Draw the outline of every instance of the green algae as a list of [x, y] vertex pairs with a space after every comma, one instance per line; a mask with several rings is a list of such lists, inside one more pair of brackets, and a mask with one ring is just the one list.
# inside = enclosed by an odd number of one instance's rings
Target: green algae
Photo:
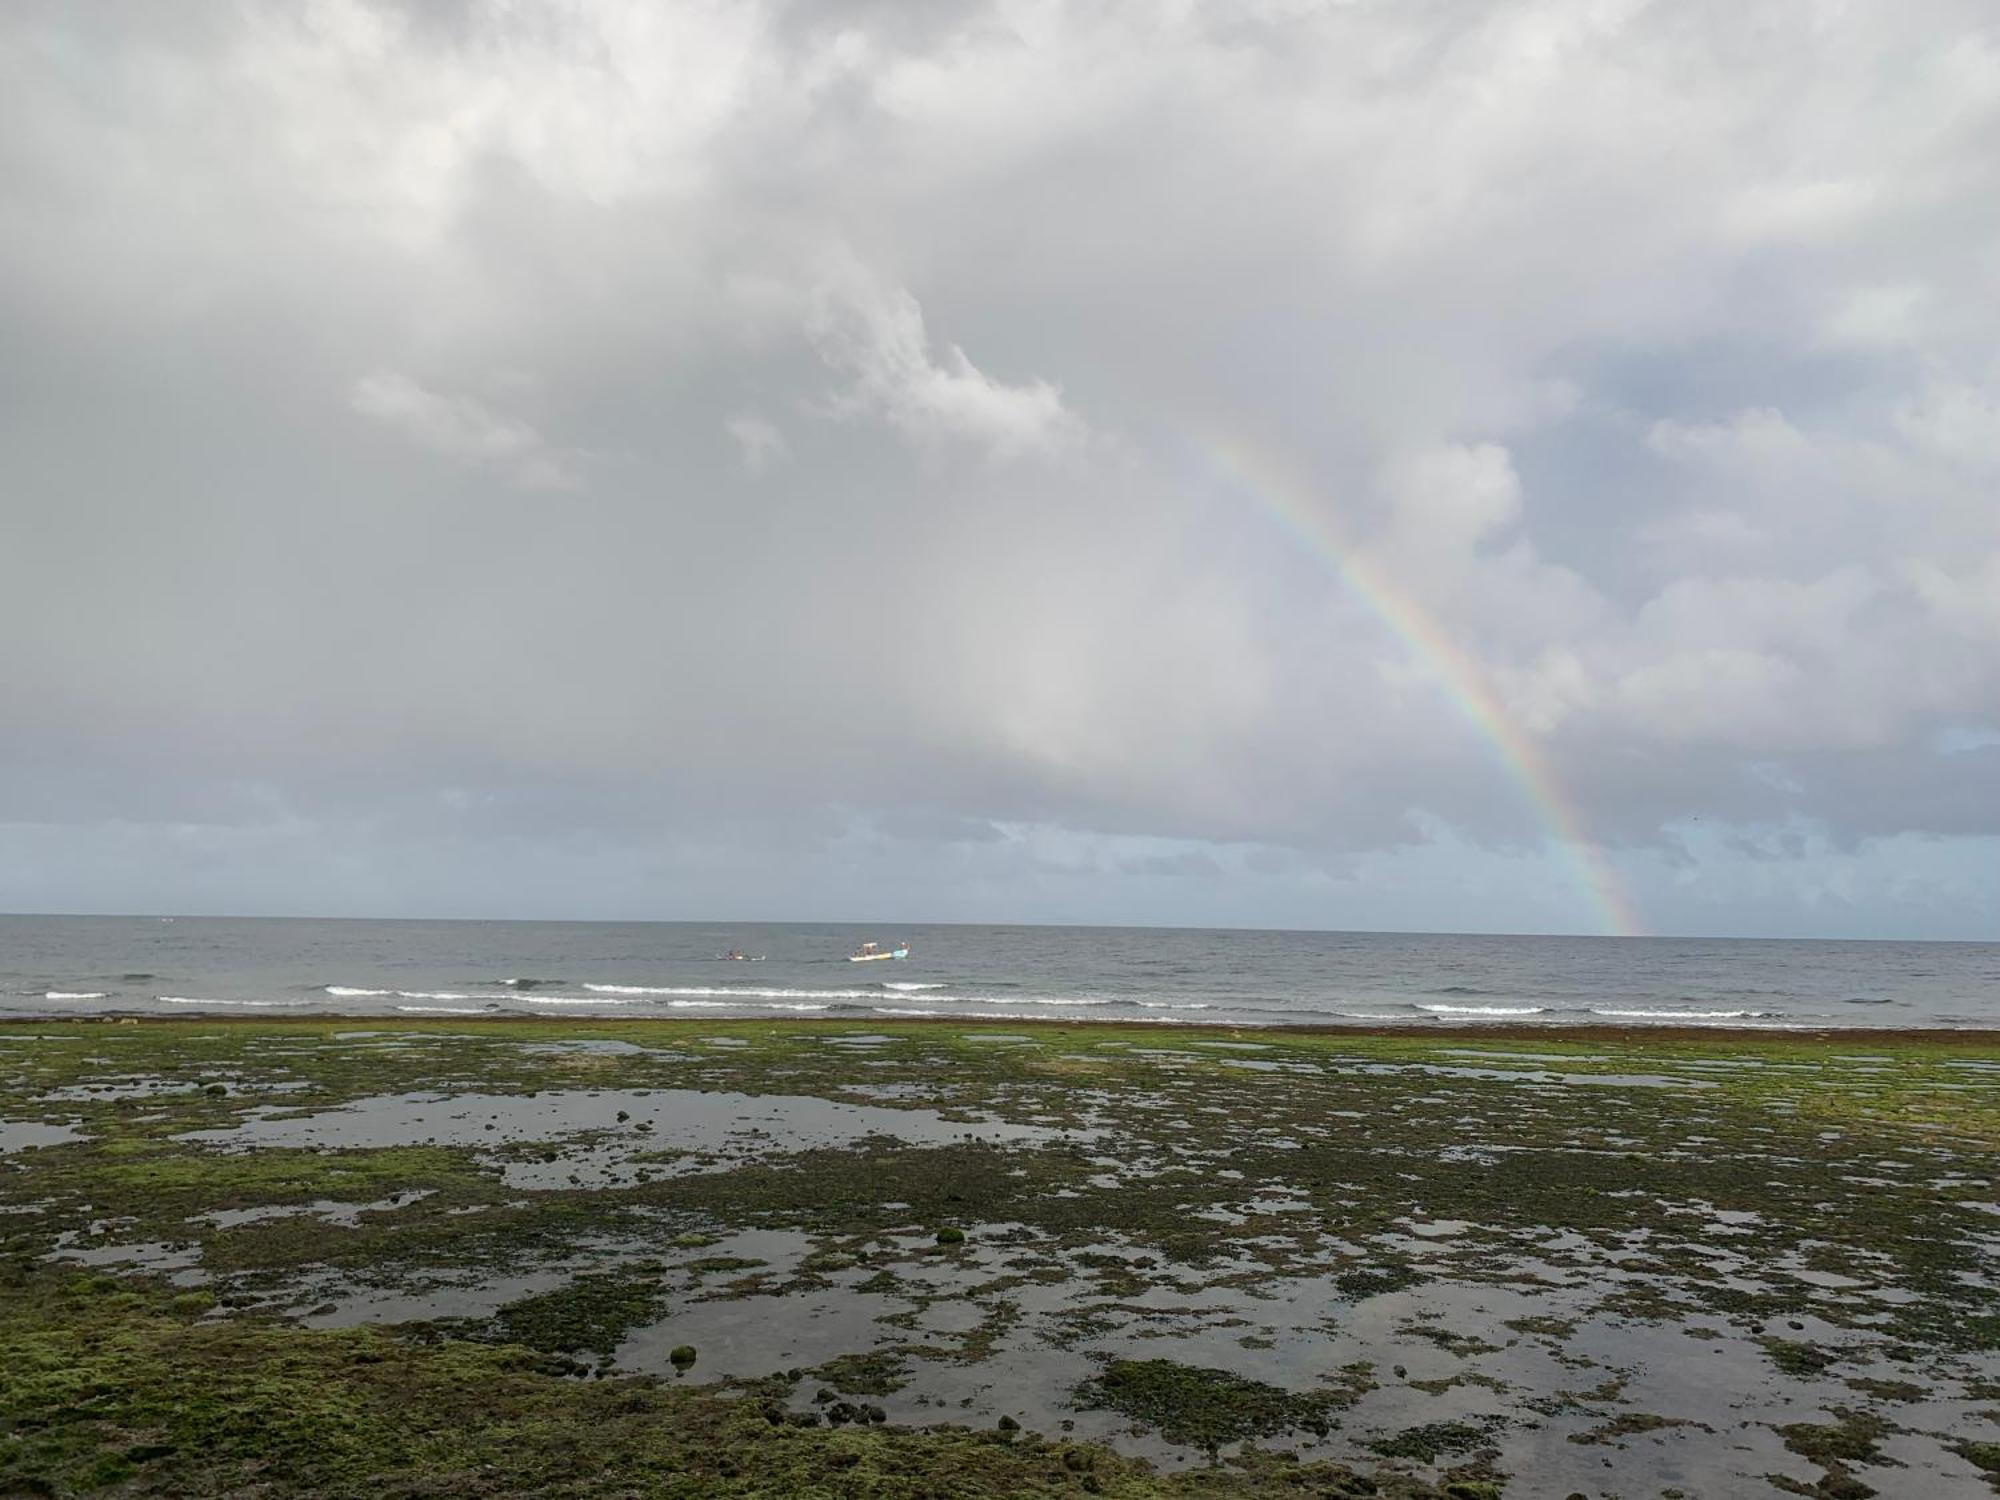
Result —
[[659, 1284], [656, 1264], [650, 1273], [642, 1266], [611, 1272], [585, 1272], [560, 1290], [518, 1300], [501, 1308], [495, 1320], [499, 1337], [544, 1352], [610, 1354], [632, 1328], [656, 1319], [665, 1308], [665, 1295]]
[[841, 1356], [815, 1367], [811, 1374], [842, 1395], [886, 1396], [901, 1390], [908, 1382], [908, 1363], [895, 1354], [876, 1352]]
[[1169, 1441], [1214, 1450], [1225, 1445], [1302, 1429], [1324, 1435], [1335, 1411], [1352, 1404], [1357, 1392], [1351, 1388], [1300, 1394], [1214, 1368], [1184, 1366], [1168, 1360], [1114, 1360], [1096, 1377], [1080, 1385], [1073, 1394], [1079, 1409], [1109, 1408], [1158, 1429]]
[[[478, 1444], [383, 1412], [367, 1398], [376, 1362], [408, 1367], [411, 1386], [494, 1383], [493, 1420], [518, 1421], [540, 1450], [523, 1467], [552, 1493], [616, 1492], [563, 1467], [560, 1449], [594, 1440], [556, 1406], [608, 1421], [600, 1392], [624, 1391], [656, 1425], [705, 1432], [715, 1451], [694, 1455], [665, 1433], [615, 1449], [630, 1487], [673, 1493], [1043, 1493], [1180, 1491], [1142, 1464], [1077, 1443], [912, 1431], [893, 1422], [801, 1429], [726, 1388], [612, 1377], [578, 1384], [562, 1353], [607, 1354], [628, 1331], [691, 1297], [897, 1295], [921, 1310], [979, 1296], [980, 1322], [947, 1338], [897, 1328], [905, 1391], [924, 1390], [924, 1360], [984, 1361], [1023, 1326], [1017, 1300], [1038, 1287], [1094, 1286], [1105, 1299], [1067, 1323], [1087, 1349], [1090, 1327], [1143, 1326], [1148, 1295], [1325, 1277], [1328, 1310], [1466, 1285], [1518, 1286], [1523, 1256], [1582, 1274], [1615, 1251], [1624, 1279], [1587, 1303], [1505, 1325], [1563, 1351], [1593, 1315], [1666, 1326], [1703, 1314], [1702, 1336], [1761, 1337], [1777, 1378], [1813, 1381], [1851, 1348], [1774, 1332], [1809, 1313], [1925, 1381], [1931, 1360], [1974, 1357], [2000, 1340], [1987, 1283], [1999, 1089], [1946, 1071], [1976, 1050], [1964, 1041], [1897, 1043], [1868, 1071], [1828, 1058], [1823, 1043], [1722, 1035], [1535, 1041], [1563, 1073], [1693, 1075], [1719, 1059], [1711, 1089], [1562, 1088], [1450, 1073], [1443, 1037], [1271, 1034], [1260, 1057], [1310, 1064], [1314, 1072], [1254, 1073], [1194, 1050], [1155, 1060], [1099, 1047], [1133, 1034], [1100, 1027], [1023, 1027], [1030, 1043], [996, 1049], [940, 1028], [882, 1026], [897, 1042], [860, 1059], [819, 1039], [839, 1027], [701, 1022], [699, 1030], [747, 1044], [703, 1052], [671, 1021], [564, 1025], [563, 1038], [629, 1041], [644, 1053], [532, 1052], [554, 1033], [547, 1023], [479, 1023], [449, 1037], [415, 1023], [369, 1024], [385, 1037], [343, 1041], [324, 1023], [47, 1028], [58, 1040], [9, 1055], [0, 1116], [73, 1122], [89, 1139], [17, 1154], [0, 1163], [0, 1203], [37, 1206], [0, 1219], [5, 1258], [31, 1290], [70, 1284], [51, 1327], [0, 1319], [0, 1357], [91, 1326], [214, 1369], [217, 1424], [247, 1386], [235, 1360], [296, 1360], [327, 1388], [300, 1396], [298, 1436], [428, 1493], [480, 1492]], [[322, 1110], [401, 1090], [605, 1090], [605, 1136], [527, 1144], [560, 1163], [615, 1137], [620, 1092], [675, 1087], [843, 1098], [860, 1082], [897, 1082], [909, 1106], [1041, 1123], [1074, 1139], [1030, 1147], [879, 1140], [779, 1155], [750, 1150], [696, 1173], [608, 1188], [508, 1189], [499, 1152], [398, 1143], [339, 1151], [217, 1152], [183, 1136], [231, 1126], [251, 1107]], [[9, 1432], [7, 1482], [70, 1493], [116, 1485], [195, 1495], [252, 1483], [364, 1487], [337, 1465], [266, 1472], [201, 1421], [129, 1422], [148, 1379], [142, 1359], [128, 1372], [100, 1361], [103, 1388], [59, 1400], [38, 1388]], [[393, 1289], [435, 1273], [529, 1270], [561, 1274], [567, 1288], [412, 1336], [307, 1330], [265, 1314], [299, 1278], [334, 1272]], [[80, 1275], [45, 1257], [105, 1239], [187, 1246], [217, 1282], [200, 1306], [158, 1303], [145, 1276]], [[705, 1247], [746, 1228], [800, 1233], [815, 1247], [792, 1271], [725, 1285], [719, 1278], [763, 1263], [727, 1252], [672, 1262], [677, 1291], [630, 1269], [634, 1256]], [[1179, 1390], [1188, 1414], [1164, 1439], [1194, 1447], [1317, 1439], [1309, 1423], [1209, 1442], [1257, 1399], [1161, 1373], [1159, 1401]], [[1473, 1493], [1505, 1476], [1455, 1471], [1431, 1477], [1292, 1463], [1326, 1492]], [[1391, 1433], [1380, 1459], [1431, 1466], [1503, 1439], [1504, 1430], [1447, 1422]], [[1829, 1463], [1817, 1494], [1862, 1483], [1845, 1418], [1833, 1438], [1783, 1429]], [[1729, 1279], [1712, 1268], [1733, 1217], [1754, 1216], [1760, 1275]], [[1472, 1364], [1498, 1357], [1495, 1331], [1446, 1325], [1408, 1333]], [[1280, 1481], [1251, 1454], [1200, 1481], [1246, 1494]], [[326, 1199], [367, 1206], [416, 1191], [428, 1196], [333, 1224], [305, 1209]], [[138, 1078], [186, 1086], [146, 1097], [48, 1095]], [[1438, 1249], [1411, 1249], [1407, 1225], [1446, 1220], [1467, 1226]], [[1855, 1377], [1856, 1397], [1907, 1401], [1916, 1380]], [[750, 1450], [777, 1431], [798, 1461], [777, 1467]], [[213, 1210], [295, 1210], [247, 1224], [204, 1221]], [[1607, 1438], [1641, 1433], [1640, 1414], [1598, 1416]], [[1321, 1393], [1215, 1371], [1294, 1401]], [[947, 1253], [931, 1244], [940, 1223], [973, 1231]], [[376, 1448], [349, 1432], [341, 1425], [386, 1423]], [[660, 1476], [684, 1461], [711, 1489]], [[444, 1399], [475, 1420], [477, 1392]], [[617, 1244], [613, 1269], [582, 1248]], [[226, 1097], [202, 1092], [211, 1073], [228, 1077]]]

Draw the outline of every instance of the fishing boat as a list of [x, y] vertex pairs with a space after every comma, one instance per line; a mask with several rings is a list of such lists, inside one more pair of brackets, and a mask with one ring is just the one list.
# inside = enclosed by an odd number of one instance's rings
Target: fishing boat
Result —
[[899, 945], [885, 950], [872, 940], [863, 943], [857, 952], [849, 956], [849, 962], [862, 962], [908, 958], [910, 950], [907, 945]]

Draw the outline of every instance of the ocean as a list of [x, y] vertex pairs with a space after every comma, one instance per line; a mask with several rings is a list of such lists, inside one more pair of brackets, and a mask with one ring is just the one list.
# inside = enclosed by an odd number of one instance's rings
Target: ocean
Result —
[[[2000, 944], [1562, 937], [1059, 927], [352, 920], [320, 919], [0, 916], [0, 1015], [35, 1016], [120, 1013], [475, 1017], [489, 1015], [941, 1017], [986, 1020], [1042, 1018], [1240, 1025], [1484, 1023], [1943, 1028], [2000, 1028]], [[864, 940], [910, 945], [908, 959], [866, 964], [847, 961]]]

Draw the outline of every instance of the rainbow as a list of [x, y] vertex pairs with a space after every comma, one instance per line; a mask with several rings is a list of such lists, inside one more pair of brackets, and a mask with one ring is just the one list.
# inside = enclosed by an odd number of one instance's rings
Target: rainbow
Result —
[[1343, 536], [1328, 509], [1301, 483], [1236, 439], [1208, 435], [1194, 444], [1207, 468], [1233, 493], [1242, 496], [1328, 567], [1345, 592], [1385, 624], [1444, 690], [1455, 708], [1491, 749], [1498, 762], [1523, 793], [1558, 854], [1571, 867], [1604, 932], [1624, 937], [1645, 932], [1632, 902], [1538, 744], [1515, 723], [1479, 665], [1420, 602], [1399, 587]]

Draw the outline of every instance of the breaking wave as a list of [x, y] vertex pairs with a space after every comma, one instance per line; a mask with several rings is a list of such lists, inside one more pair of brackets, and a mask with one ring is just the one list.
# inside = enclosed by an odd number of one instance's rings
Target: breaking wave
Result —
[[395, 998], [411, 1000], [466, 1001], [484, 999], [480, 995], [461, 992], [408, 991], [335, 985], [327, 985], [322, 987], [325, 994], [342, 998]]
[[1521, 1016], [1545, 1014], [1549, 1008], [1542, 1006], [1492, 1006], [1456, 1005], [1441, 1003], [1420, 1003], [1415, 1008], [1434, 1014], [1468, 1015], [1473, 1016]]
[[1587, 1013], [1601, 1017], [1630, 1019], [1703, 1020], [1746, 1019], [1778, 1018], [1782, 1013], [1769, 1011], [1745, 1009], [1711, 1010], [1690, 1010], [1597, 1008], [1593, 1006]]
[[[880, 992], [872, 989], [811, 989], [771, 987], [677, 986], [640, 986], [586, 983], [583, 988], [593, 993], [637, 997], [717, 997], [736, 1000], [769, 999], [775, 1000], [794, 999], [822, 1000], [875, 998]], [[542, 997], [527, 996], [531, 1001]]]
[[107, 998], [106, 992], [74, 992], [55, 990], [45, 991], [43, 998], [54, 1001], [78, 1001], [97, 1000]]
[[294, 1008], [312, 1004], [307, 1000], [231, 999], [159, 995], [154, 998], [160, 1003], [181, 1005], [259, 1008]]

